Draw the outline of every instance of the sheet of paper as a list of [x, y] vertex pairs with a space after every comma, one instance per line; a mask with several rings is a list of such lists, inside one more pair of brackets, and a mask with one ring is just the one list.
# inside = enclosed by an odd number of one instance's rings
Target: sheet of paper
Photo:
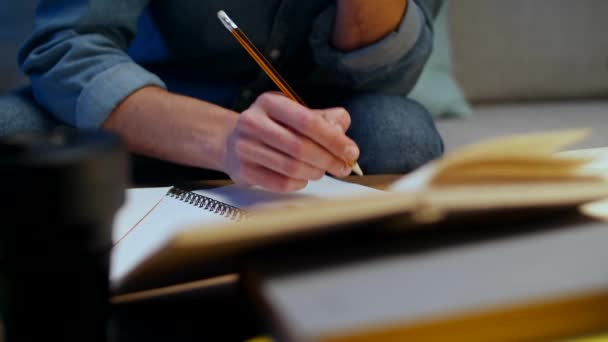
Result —
[[596, 219], [604, 221], [608, 221], [608, 199], [604, 199], [585, 204], [580, 207], [580, 211], [581, 213], [590, 217]]
[[573, 150], [561, 152], [557, 155], [576, 158], [589, 158], [593, 160], [581, 169], [581, 172], [584, 173], [602, 174], [608, 177], [608, 147], [600, 147], [596, 148], [592, 148]]
[[[116, 244], [112, 253], [110, 277], [112, 283], [117, 286], [127, 273], [148, 256], [155, 252], [169, 241], [179, 231], [193, 226], [202, 227], [206, 225], [215, 226], [220, 222], [230, 220], [225, 217], [183, 201], [166, 195], [168, 188], [145, 189], [128, 190], [128, 204], [122, 210], [117, 221], [117, 236], [124, 235], [126, 231], [130, 232]], [[349, 197], [381, 192], [383, 191], [337, 179], [327, 176], [317, 181], [309, 182], [308, 186], [300, 191], [284, 194], [267, 192], [258, 188], [233, 185], [203, 190], [194, 190], [195, 193], [232, 206], [245, 209], [282, 201], [305, 197], [332, 198]], [[136, 228], [126, 228], [135, 224]], [[153, 206], [154, 210], [150, 211]]]
[[[608, 179], [608, 148], [596, 148], [557, 152], [555, 150], [581, 138], [587, 133], [583, 130], [524, 135], [496, 139], [486, 143], [480, 143], [467, 146], [445, 157], [429, 163], [395, 181], [388, 190], [392, 192], [410, 192], [421, 191], [429, 186], [433, 177], [440, 173], [443, 180], [450, 177], [457, 182], [466, 180], [487, 179], [494, 176], [498, 179], [518, 178], [540, 179], [545, 177], [573, 175], [603, 175]], [[590, 163], [581, 163], [577, 165], [574, 161], [555, 158], [553, 156], [592, 159]], [[480, 163], [476, 165], [470, 162], [476, 159]], [[533, 153], [527, 153], [532, 150], [530, 146], [534, 146]], [[470, 165], [462, 165], [465, 160]], [[572, 173], [575, 168], [578, 168], [576, 172]]]
[[345, 198], [360, 195], [382, 192], [383, 191], [369, 187], [344, 181], [329, 176], [325, 176], [319, 180], [310, 182], [304, 189], [290, 193], [276, 193], [268, 192], [256, 187], [246, 187], [235, 185], [231, 185], [212, 189], [198, 190], [193, 192], [204, 195], [229, 204], [241, 208], [252, 208], [258, 206], [264, 206], [288, 200], [303, 198], [328, 198], [337, 199], [343, 197]]
[[116, 214], [114, 219], [113, 232], [113, 242], [115, 243], [121, 239], [148, 211], [162, 199], [170, 188], [171, 187], [150, 187], [146, 188], [139, 188], [127, 189], [125, 193], [125, 200], [123, 204]]
[[414, 192], [421, 191], [427, 188], [433, 175], [436, 170], [436, 166], [435, 163], [431, 162], [419, 168], [404, 176], [392, 183], [388, 190], [388, 191], [393, 192]]
[[189, 204], [175, 198], [164, 196], [155, 208], [139, 222], [136, 227], [131, 230], [128, 235], [119, 241], [113, 248], [110, 272], [110, 281], [117, 285], [126, 274], [149, 255], [155, 252], [170, 240], [183, 226], [201, 222], [208, 224], [216, 223], [227, 220], [225, 217]]

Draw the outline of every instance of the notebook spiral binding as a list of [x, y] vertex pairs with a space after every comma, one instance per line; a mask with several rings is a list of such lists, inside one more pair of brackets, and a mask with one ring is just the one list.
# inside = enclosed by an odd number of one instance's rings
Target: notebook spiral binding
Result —
[[176, 187], [172, 187], [166, 195], [206, 210], [210, 211], [234, 221], [242, 221], [248, 214], [246, 210], [242, 209], [197, 193]]

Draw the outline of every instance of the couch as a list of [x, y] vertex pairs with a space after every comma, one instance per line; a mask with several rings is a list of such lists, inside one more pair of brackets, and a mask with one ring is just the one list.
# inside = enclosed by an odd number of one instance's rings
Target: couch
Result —
[[[604, 0], [538, 0], [534, 1], [516, 0], [459, 0], [450, 2], [446, 8], [448, 52], [448, 62], [438, 67], [451, 77], [458, 89], [436, 94], [438, 102], [444, 96], [454, 98], [461, 94], [461, 101], [470, 106], [471, 112], [462, 111], [448, 116], [449, 108], [435, 114], [438, 128], [444, 139], [447, 152], [466, 144], [500, 135], [522, 133], [542, 130], [590, 127], [593, 131], [589, 138], [571, 147], [572, 149], [608, 146], [608, 22], [604, 19], [608, 10], [608, 2]], [[464, 106], [457, 103], [451, 106]]]
[[[572, 148], [608, 146], [608, 106], [608, 22], [604, 19], [608, 9], [608, 0], [508, 0], [459, 0], [447, 1], [438, 18], [435, 49], [413, 96], [431, 108], [448, 151], [468, 143], [500, 135], [540, 130], [579, 127], [593, 127], [592, 137]], [[0, 94], [28, 82], [17, 69], [15, 54], [19, 43], [31, 28], [35, 1], [0, 1], [0, 82]]]

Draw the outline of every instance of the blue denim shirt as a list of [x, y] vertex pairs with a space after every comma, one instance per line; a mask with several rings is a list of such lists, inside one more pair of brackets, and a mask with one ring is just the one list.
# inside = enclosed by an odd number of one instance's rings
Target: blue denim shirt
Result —
[[268, 57], [297, 92], [304, 94], [308, 91], [327, 89], [331, 91], [377, 91], [407, 94], [415, 84], [432, 48], [432, 20], [441, 1], [411, 0], [398, 29], [379, 41], [357, 50], [344, 53], [330, 45], [336, 9], [333, 0], [45, 0], [40, 0], [37, 8], [34, 32], [23, 44], [18, 57], [20, 68], [29, 76], [36, 101], [63, 122], [82, 128], [98, 128], [117, 105], [135, 90], [153, 84], [179, 93], [180, 88], [168, 86], [175, 77], [193, 83], [210, 84], [216, 91], [224, 89], [235, 99], [229, 106], [236, 110], [242, 110], [261, 92], [275, 88], [273, 84], [218, 20], [216, 13], [223, 9]]

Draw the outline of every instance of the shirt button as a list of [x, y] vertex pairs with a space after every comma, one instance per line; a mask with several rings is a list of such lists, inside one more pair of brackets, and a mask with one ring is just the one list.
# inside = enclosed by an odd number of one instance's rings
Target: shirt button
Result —
[[275, 48], [276, 49], [272, 49], [269, 53], [269, 57], [274, 60], [278, 59], [281, 55], [281, 51], [280, 50]]

